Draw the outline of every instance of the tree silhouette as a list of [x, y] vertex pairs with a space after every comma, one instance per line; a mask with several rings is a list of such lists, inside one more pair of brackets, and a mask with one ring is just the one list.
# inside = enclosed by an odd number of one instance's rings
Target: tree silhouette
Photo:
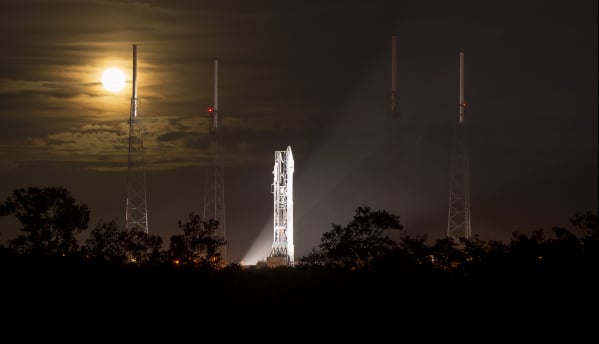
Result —
[[94, 260], [115, 263], [122, 263], [126, 261], [127, 257], [127, 253], [125, 244], [127, 234], [123, 228], [120, 229], [115, 219], [107, 222], [99, 222], [90, 234], [90, 238], [86, 240], [85, 252], [88, 257]]
[[157, 235], [153, 235], [149, 234], [139, 227], [135, 227], [132, 229], [124, 231], [124, 243], [127, 256], [127, 263], [147, 264], [159, 262], [161, 258], [161, 253], [160, 249], [162, 244], [162, 238]]
[[573, 226], [578, 228], [584, 231], [584, 235], [587, 237], [595, 238], [595, 241], [599, 236], [599, 216], [588, 209], [587, 211], [582, 212], [578, 212], [571, 217], [570, 221]]
[[192, 212], [189, 215], [189, 221], [185, 223], [179, 222], [179, 228], [184, 233], [180, 235], [172, 235], [170, 243], [170, 247], [168, 255], [173, 261], [185, 265], [201, 265], [215, 268], [220, 266], [222, 262], [222, 258], [217, 249], [227, 243], [225, 239], [217, 236], [218, 222], [213, 219], [206, 221], [202, 221], [201, 217]]
[[451, 237], [446, 237], [435, 240], [434, 244], [430, 247], [430, 251], [434, 266], [449, 272], [453, 272], [461, 270], [465, 261], [465, 257], [459, 246], [459, 242], [457, 242]]
[[14, 190], [12, 195], [0, 206], [0, 216], [14, 215], [20, 221], [24, 234], [9, 242], [9, 247], [15, 251], [22, 253], [29, 253], [34, 255], [51, 256], [61, 256], [74, 253], [79, 249], [76, 236], [88, 227], [90, 212], [86, 204], [77, 204], [75, 199], [65, 187], [28, 187]]
[[322, 265], [337, 267], [353, 270], [370, 267], [379, 260], [384, 258], [398, 245], [386, 234], [388, 230], [403, 230], [398, 216], [391, 214], [384, 210], [371, 211], [370, 207], [360, 206], [356, 210], [353, 218], [346, 227], [332, 223], [333, 229], [323, 234], [318, 250], [313, 251], [304, 259], [313, 263], [318, 259], [322, 259]]

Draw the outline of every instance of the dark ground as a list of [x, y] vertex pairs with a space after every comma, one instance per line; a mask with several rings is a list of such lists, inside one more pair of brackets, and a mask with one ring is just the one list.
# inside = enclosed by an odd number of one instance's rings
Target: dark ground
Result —
[[301, 268], [254, 269], [240, 268], [216, 271], [156, 267], [114, 266], [85, 263], [56, 263], [28, 261], [1, 264], [3, 309], [5, 330], [18, 328], [23, 339], [38, 336], [37, 328], [50, 329], [47, 336], [61, 338], [66, 333], [83, 331], [97, 339], [113, 337], [120, 333], [138, 340], [142, 338], [171, 340], [185, 334], [205, 338], [247, 338], [264, 339], [285, 335], [294, 340], [316, 338], [319, 333], [329, 338], [392, 338], [418, 335], [431, 339], [445, 332], [444, 338], [480, 338], [481, 342], [518, 333], [538, 339], [550, 333], [554, 336], [571, 336], [572, 340], [596, 328], [598, 284], [594, 279], [597, 273], [561, 275], [461, 278], [432, 274], [402, 273], [398, 271], [354, 272]]

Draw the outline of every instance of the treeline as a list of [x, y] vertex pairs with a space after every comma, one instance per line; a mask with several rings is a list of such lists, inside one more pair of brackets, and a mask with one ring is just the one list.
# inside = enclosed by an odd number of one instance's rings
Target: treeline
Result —
[[[505, 330], [502, 321], [509, 319], [511, 333], [534, 329], [549, 323], [559, 323], [561, 331], [580, 333], [591, 328], [595, 318], [585, 315], [598, 307], [599, 236], [596, 212], [579, 212], [571, 218], [572, 228], [538, 229], [529, 233], [513, 233], [510, 242], [442, 238], [428, 244], [426, 236], [407, 235], [397, 215], [363, 206], [356, 209], [353, 218], [345, 225], [333, 224], [331, 229], [323, 234], [319, 245], [297, 260], [295, 266], [271, 268], [245, 267], [235, 262], [224, 264], [218, 249], [227, 242], [216, 236], [218, 222], [204, 220], [192, 212], [186, 222], [179, 222], [180, 233], [172, 236], [167, 249], [162, 249], [162, 239], [139, 230], [119, 228], [116, 221], [102, 222], [93, 227], [84, 243], [77, 243], [76, 235], [88, 229], [89, 209], [75, 200], [65, 188], [31, 188], [15, 190], [0, 206], [2, 216], [15, 216], [21, 224], [21, 234], [0, 247], [0, 290], [3, 297], [3, 315], [16, 327], [26, 324], [51, 324], [62, 329], [73, 323], [95, 333], [114, 333], [115, 326], [126, 332], [143, 328], [147, 336], [167, 321], [175, 331], [220, 328], [227, 318], [226, 328], [234, 329], [246, 325], [252, 329], [285, 331], [278, 325], [288, 322], [310, 331], [298, 335], [313, 333], [343, 334], [351, 338], [356, 333], [368, 334], [415, 331], [424, 337], [431, 326], [486, 326], [494, 333]], [[18, 335], [29, 335], [29, 326]], [[120, 320], [106, 322], [107, 315]], [[151, 318], [155, 326], [146, 324]]]
[[[365, 272], [430, 278], [457, 279], [543, 278], [593, 276], [599, 267], [598, 260], [599, 235], [597, 214], [591, 211], [584, 211], [574, 214], [570, 220], [572, 228], [553, 227], [550, 231], [537, 229], [528, 233], [513, 232], [510, 242], [480, 240], [476, 238], [454, 240], [448, 236], [429, 244], [426, 235], [410, 235], [405, 232], [399, 217], [384, 210], [374, 210], [364, 206], [357, 208], [353, 217], [347, 225], [332, 224], [332, 229], [323, 234], [320, 244], [303, 257], [298, 258], [292, 272], [298, 274], [300, 270], [358, 273]], [[89, 233], [89, 238], [80, 244], [76, 236], [89, 228], [90, 209], [84, 204], [78, 204], [68, 190], [62, 187], [16, 189], [0, 206], [0, 216], [15, 216], [21, 224], [20, 235], [0, 246], [1, 259], [5, 267], [16, 262], [31, 262], [49, 264], [67, 263], [71, 266], [83, 263], [130, 269], [229, 271], [239, 271], [245, 268], [237, 262], [224, 263], [219, 250], [227, 241], [217, 236], [218, 223], [210, 219], [201, 219], [199, 215], [190, 212], [187, 222], [179, 221], [180, 234], [172, 235], [167, 249], [162, 249], [163, 239], [135, 228], [127, 229], [119, 227], [116, 220], [98, 223]]]

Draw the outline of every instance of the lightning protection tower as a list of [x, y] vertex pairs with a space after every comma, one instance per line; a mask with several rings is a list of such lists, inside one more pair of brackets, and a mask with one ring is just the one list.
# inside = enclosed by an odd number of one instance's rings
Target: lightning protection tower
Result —
[[270, 189], [274, 196], [274, 219], [273, 217], [274, 229], [273, 242], [270, 255], [267, 259], [267, 266], [294, 266], [293, 219], [293, 184], [294, 162], [291, 148], [289, 145], [285, 151], [275, 151], [275, 162], [273, 171], [274, 179]]
[[[209, 138], [208, 142], [208, 151], [212, 162], [206, 167], [205, 176], [205, 187], [203, 217], [204, 220], [215, 219], [218, 223], [218, 228], [215, 234], [226, 241], [225, 203], [224, 194], [224, 182], [223, 163], [221, 154], [222, 146], [222, 135], [219, 115], [218, 102], [218, 60], [214, 59], [214, 105], [208, 108], [209, 122], [208, 134]], [[220, 248], [220, 253], [224, 263], [228, 262], [226, 245]]]
[[464, 115], [466, 104], [464, 101], [464, 53], [460, 51], [459, 56], [460, 69], [459, 82], [459, 114], [458, 121], [454, 123], [454, 127], [452, 147], [452, 157], [450, 181], [449, 213], [448, 218], [447, 236], [454, 239], [464, 238], [471, 239], [470, 204], [470, 190], [469, 177], [468, 154], [468, 133]]
[[140, 108], [140, 103], [137, 94], [137, 45], [133, 43], [133, 65], [132, 92], [129, 122], [129, 141], [128, 164], [127, 190], [126, 211], [126, 229], [131, 230], [137, 228], [142, 230], [148, 234], [148, 223], [145, 178], [144, 156], [143, 143], [143, 120]]

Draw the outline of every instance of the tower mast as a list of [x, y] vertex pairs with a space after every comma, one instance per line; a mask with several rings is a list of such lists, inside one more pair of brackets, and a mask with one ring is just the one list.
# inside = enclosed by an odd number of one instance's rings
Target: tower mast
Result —
[[[218, 223], [218, 228], [215, 234], [226, 241], [225, 201], [224, 198], [224, 176], [222, 156], [222, 136], [218, 105], [218, 59], [214, 59], [214, 105], [208, 108], [209, 120], [209, 126], [208, 130], [209, 142], [208, 150], [212, 160], [210, 165], [206, 167], [205, 176], [205, 187], [203, 217], [204, 220], [215, 219]], [[218, 250], [221, 255], [222, 260], [226, 265], [227, 259], [227, 246], [226, 244]]]
[[148, 233], [148, 222], [146, 192], [146, 187], [143, 144], [143, 118], [140, 109], [140, 103], [137, 94], [137, 45], [133, 44], [133, 61], [132, 92], [129, 122], [129, 141], [128, 164], [127, 190], [126, 211], [126, 229], [131, 230], [136, 228]]
[[450, 181], [449, 213], [448, 218], [447, 236], [456, 239], [462, 238], [471, 239], [470, 202], [469, 166], [468, 159], [468, 137], [467, 126], [465, 120], [465, 110], [466, 104], [464, 100], [464, 53], [460, 51], [459, 56], [460, 69], [459, 80], [459, 113], [458, 120], [454, 125], [454, 131], [452, 149], [452, 161]]

